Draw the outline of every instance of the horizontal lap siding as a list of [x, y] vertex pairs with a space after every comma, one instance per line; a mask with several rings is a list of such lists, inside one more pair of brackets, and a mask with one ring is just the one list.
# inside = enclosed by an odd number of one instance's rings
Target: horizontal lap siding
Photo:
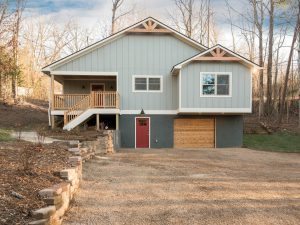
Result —
[[195, 148], [206, 147], [213, 148], [215, 141], [215, 122], [214, 118], [199, 119], [193, 118], [183, 119], [174, 119], [174, 147], [179, 148]]
[[[181, 108], [250, 108], [251, 90], [251, 70], [243, 65], [239, 63], [230, 63], [220, 62], [216, 63], [204, 62], [199, 62], [195, 63], [192, 63], [183, 67], [181, 75]], [[232, 72], [232, 97], [200, 97], [200, 72]]]
[[[170, 74], [172, 67], [182, 61], [200, 52], [199, 51], [170, 35], [143, 35], [131, 34], [122, 37], [79, 58], [73, 60], [55, 69], [58, 71], [81, 71], [104, 72], [118, 72], [118, 85], [120, 96], [121, 110], [139, 110], [142, 108], [145, 110], [174, 110], [178, 108], [178, 77]], [[163, 75], [163, 93], [132, 93], [132, 75]]]

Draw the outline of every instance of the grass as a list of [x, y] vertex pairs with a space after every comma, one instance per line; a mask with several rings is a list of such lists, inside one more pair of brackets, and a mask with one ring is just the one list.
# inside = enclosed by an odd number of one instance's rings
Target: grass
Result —
[[1, 129], [0, 130], [0, 142], [6, 141], [10, 141], [14, 139], [12, 138], [9, 130]]
[[252, 149], [269, 151], [280, 152], [289, 152], [293, 153], [298, 152], [300, 153], [300, 134], [291, 133], [285, 132], [281, 132], [279, 133], [275, 133], [270, 135], [266, 134], [248, 134], [244, 135], [244, 147], [246, 147]]

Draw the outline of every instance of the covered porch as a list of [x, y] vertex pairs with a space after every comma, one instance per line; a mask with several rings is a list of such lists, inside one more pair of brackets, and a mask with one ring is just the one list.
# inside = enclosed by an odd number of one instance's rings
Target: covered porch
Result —
[[[51, 126], [55, 128], [55, 117], [63, 116], [64, 129], [71, 121], [74, 125], [74, 120], [79, 120], [75, 123], [79, 124], [86, 122], [86, 124], [90, 124], [90, 120], [96, 120], [96, 129], [101, 129], [101, 124], [100, 119], [101, 115], [111, 115], [109, 118], [114, 115], [116, 119], [111, 123], [115, 124], [113, 128], [118, 130], [118, 120], [120, 101], [120, 97], [118, 91], [118, 78], [117, 73], [95, 73], [91, 72], [87, 73], [78, 73], [68, 72], [68, 74], [62, 72], [58, 73], [53, 74], [51, 72], [51, 92], [49, 113], [51, 116]], [[54, 83], [55, 81], [61, 84], [61, 93], [54, 92]], [[80, 121], [77, 117], [81, 117]]]

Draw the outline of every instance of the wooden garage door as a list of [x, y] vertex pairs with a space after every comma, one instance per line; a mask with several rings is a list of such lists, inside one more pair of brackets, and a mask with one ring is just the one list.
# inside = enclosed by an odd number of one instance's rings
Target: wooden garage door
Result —
[[215, 125], [214, 118], [196, 119], [187, 119], [174, 119], [174, 148], [213, 148], [215, 141]]

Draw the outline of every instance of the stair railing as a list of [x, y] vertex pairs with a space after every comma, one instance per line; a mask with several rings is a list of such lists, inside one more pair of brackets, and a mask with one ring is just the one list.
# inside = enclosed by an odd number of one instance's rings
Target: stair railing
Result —
[[88, 95], [85, 97], [77, 103], [64, 113], [64, 123], [65, 125], [80, 115], [85, 111], [90, 108], [91, 104], [91, 97], [92, 96]]

